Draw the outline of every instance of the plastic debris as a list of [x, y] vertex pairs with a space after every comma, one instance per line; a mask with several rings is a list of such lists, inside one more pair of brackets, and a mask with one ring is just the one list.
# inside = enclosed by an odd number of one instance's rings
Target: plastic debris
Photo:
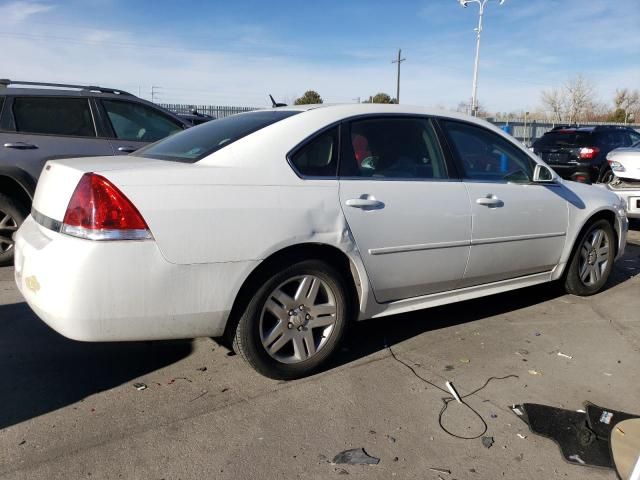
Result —
[[517, 436], [522, 439], [526, 439], [527, 437], [528, 436], [518, 433]]
[[531, 375], [542, 375], [542, 373], [534, 369], [530, 369], [532, 370], [528, 370], [528, 373]]
[[470, 363], [470, 360], [467, 358], [463, 358], [465, 357], [461, 358], [458, 360], [462, 363]]
[[523, 416], [523, 414], [522, 410], [515, 405], [514, 404], [511, 408], [514, 413], [519, 416]]
[[529, 351], [525, 349], [520, 349], [515, 352], [518, 355], [524, 356], [529, 354]]
[[571, 359], [573, 358], [573, 356], [560, 352], [558, 352], [557, 355], [564, 358]]
[[356, 449], [352, 449], [341, 452], [334, 457], [332, 463], [337, 464], [362, 465], [368, 464], [371, 465], [377, 465], [381, 459], [374, 457], [370, 456], [363, 448], [358, 448]]
[[586, 465], [586, 463], [580, 456], [576, 454], [577, 455], [572, 455], [568, 457], [568, 459], [576, 462], [582, 465]]
[[457, 391], [453, 385], [449, 380], [445, 384], [448, 389], [458, 403], [462, 404], [462, 400]]
[[494, 443], [494, 438], [492, 437], [485, 436], [481, 439], [483, 446], [485, 446], [488, 450]]
[[607, 372], [603, 372], [604, 375], [610, 377], [614, 374], [612, 374]]
[[140, 383], [135, 383], [134, 382], [133, 387], [137, 389], [136, 390], [140, 391], [144, 390], [148, 388], [146, 384], [142, 383], [138, 382]]
[[451, 473], [452, 472], [448, 469], [441, 468], [435, 467], [429, 467], [429, 470], [433, 471], [437, 473], [441, 473], [443, 474], [450, 475]]

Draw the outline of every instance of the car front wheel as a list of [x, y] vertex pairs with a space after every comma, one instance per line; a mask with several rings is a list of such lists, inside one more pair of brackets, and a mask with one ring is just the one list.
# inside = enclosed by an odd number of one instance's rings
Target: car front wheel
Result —
[[611, 272], [615, 256], [615, 236], [611, 224], [605, 220], [598, 220], [590, 225], [578, 240], [571, 258], [565, 280], [565, 288], [568, 293], [583, 296], [593, 295], [601, 290], [605, 284]]
[[270, 378], [289, 379], [299, 378], [313, 373], [336, 351], [343, 336], [349, 310], [346, 285], [343, 276], [327, 263], [317, 260], [308, 260], [297, 263], [271, 275], [257, 290], [248, 303], [239, 321], [234, 338], [234, 348], [258, 372]]

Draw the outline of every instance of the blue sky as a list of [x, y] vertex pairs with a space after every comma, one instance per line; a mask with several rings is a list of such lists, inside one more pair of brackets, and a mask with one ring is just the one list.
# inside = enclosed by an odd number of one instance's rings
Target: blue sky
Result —
[[[454, 0], [411, 0], [403, 1], [355, 0], [302, 2], [286, 1], [128, 1], [122, 0], [0, 1], [0, 39], [3, 61], [0, 77], [99, 84], [127, 89], [148, 98], [151, 85], [157, 86], [158, 99], [165, 102], [230, 104], [265, 106], [268, 92], [288, 102], [308, 89], [316, 89], [327, 102], [350, 102], [383, 91], [395, 95], [395, 69], [391, 62], [400, 47], [403, 51], [401, 102], [452, 108], [470, 97], [477, 14], [476, 4], [464, 9]], [[616, 87], [640, 88], [640, 0], [508, 0], [501, 6], [490, 0], [486, 11], [481, 54], [479, 100], [489, 111], [536, 110], [541, 90], [562, 84], [570, 76], [581, 74], [594, 83], [600, 101], [609, 103]]]

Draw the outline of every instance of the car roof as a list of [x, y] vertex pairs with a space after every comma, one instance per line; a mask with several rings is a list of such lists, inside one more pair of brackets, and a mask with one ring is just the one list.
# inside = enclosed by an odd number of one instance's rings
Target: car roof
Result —
[[93, 96], [97, 97], [120, 98], [139, 98], [130, 94], [124, 93], [118, 93], [102, 92], [83, 89], [40, 88], [17, 87], [0, 88], [0, 96], [4, 95], [17, 96], [45, 96], [49, 97], [54, 96], [75, 96], [88, 97]]

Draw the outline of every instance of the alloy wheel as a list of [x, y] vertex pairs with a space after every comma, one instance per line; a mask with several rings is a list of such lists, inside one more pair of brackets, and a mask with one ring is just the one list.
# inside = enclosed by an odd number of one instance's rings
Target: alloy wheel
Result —
[[336, 296], [327, 282], [314, 275], [295, 276], [281, 284], [270, 293], [262, 309], [259, 326], [260, 339], [265, 350], [270, 356], [280, 362], [290, 364], [302, 362], [316, 355], [327, 343], [334, 330], [337, 318]]
[[578, 273], [581, 281], [585, 286], [592, 286], [599, 283], [608, 265], [610, 257], [610, 247], [608, 235], [603, 229], [598, 228], [589, 233], [589, 234], [581, 247]]
[[0, 210], [0, 254], [3, 254], [12, 250], [14, 246], [14, 242], [12, 236], [14, 232], [18, 230], [18, 224], [15, 218], [14, 218], [8, 213]]

